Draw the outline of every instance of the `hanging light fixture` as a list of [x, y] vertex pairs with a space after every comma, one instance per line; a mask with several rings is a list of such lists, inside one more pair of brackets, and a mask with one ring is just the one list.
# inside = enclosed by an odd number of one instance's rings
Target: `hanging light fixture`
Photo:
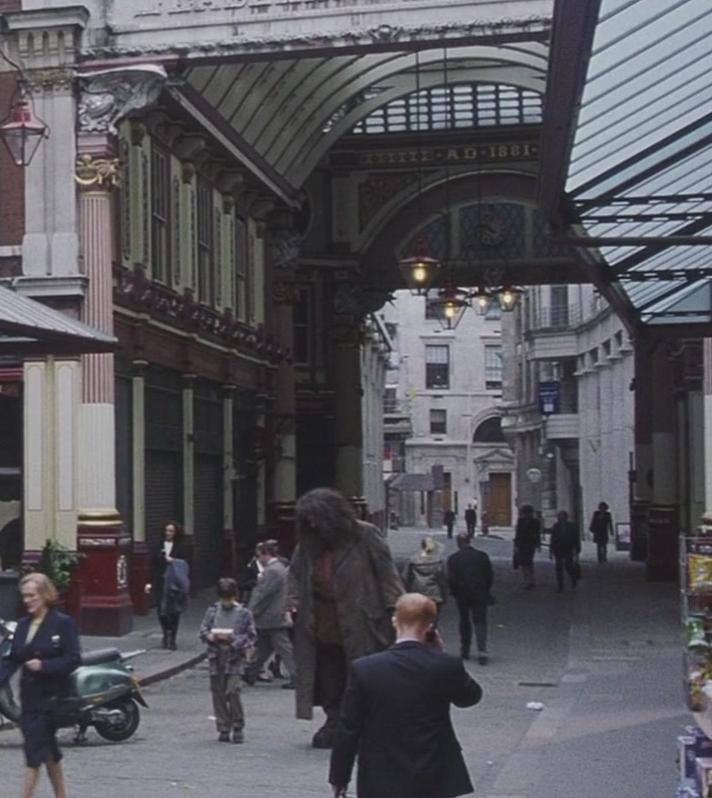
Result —
[[29, 166], [42, 141], [50, 136], [48, 126], [34, 113], [31, 98], [24, 81], [20, 80], [12, 101], [8, 115], [0, 123], [0, 136], [15, 165], [22, 167]]
[[[422, 296], [427, 294], [428, 289], [435, 279], [440, 269], [439, 259], [429, 256], [427, 242], [423, 233], [416, 238], [414, 245], [414, 254], [401, 258], [398, 263], [399, 269], [408, 288], [414, 295]], [[417, 181], [417, 198], [418, 218], [423, 219], [422, 198], [422, 169], [420, 123], [420, 64], [419, 51], [415, 51], [415, 61], [417, 140], [417, 160], [418, 164]]]
[[524, 291], [522, 288], [509, 285], [504, 285], [497, 290], [496, 295], [497, 302], [501, 311], [506, 312], [512, 312], [517, 306]]
[[49, 126], [34, 113], [31, 94], [22, 67], [8, 56], [0, 46], [0, 57], [18, 73], [17, 86], [12, 96], [8, 114], [0, 123], [0, 135], [9, 154], [16, 166], [25, 167], [29, 165], [41, 142], [49, 136]]
[[431, 301], [438, 307], [438, 320], [444, 330], [452, 330], [456, 328], [463, 317], [465, 312], [470, 305], [468, 292], [457, 288], [451, 285], [448, 285], [439, 291], [437, 299]]
[[469, 295], [473, 309], [481, 316], [486, 316], [489, 312], [495, 299], [490, 290], [489, 291], [484, 285], [476, 287]]

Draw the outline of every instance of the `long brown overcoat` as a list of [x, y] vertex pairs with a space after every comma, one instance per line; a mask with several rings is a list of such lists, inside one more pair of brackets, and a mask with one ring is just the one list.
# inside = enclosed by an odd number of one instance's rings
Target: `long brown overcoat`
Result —
[[[376, 527], [369, 523], [359, 522], [357, 532], [352, 539], [336, 550], [335, 569], [335, 590], [339, 624], [346, 656], [349, 661], [387, 648], [394, 641], [394, 632], [391, 621], [391, 612], [397, 600], [404, 590], [387, 545]], [[313, 608], [313, 562], [299, 544], [295, 550], [289, 571], [288, 592], [288, 605], [297, 609], [295, 628], [294, 652], [296, 665], [296, 718], [312, 720], [315, 692], [316, 660]]]

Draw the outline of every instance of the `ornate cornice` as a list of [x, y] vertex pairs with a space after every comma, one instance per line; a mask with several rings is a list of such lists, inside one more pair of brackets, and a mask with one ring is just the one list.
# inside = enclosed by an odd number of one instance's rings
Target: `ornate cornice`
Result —
[[79, 132], [88, 133], [116, 133], [116, 123], [130, 112], [147, 107], [156, 101], [167, 79], [167, 73], [161, 65], [147, 64], [141, 66], [112, 68], [94, 72], [77, 74], [81, 87], [78, 109]]

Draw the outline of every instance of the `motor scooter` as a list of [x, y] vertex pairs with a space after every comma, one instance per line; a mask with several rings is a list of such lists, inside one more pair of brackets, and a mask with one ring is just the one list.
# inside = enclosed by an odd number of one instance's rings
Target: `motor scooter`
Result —
[[[112, 742], [121, 742], [131, 737], [138, 728], [140, 720], [139, 705], [149, 708], [140, 691], [139, 684], [128, 661], [146, 650], [122, 653], [117, 648], [105, 648], [82, 654], [80, 666], [70, 674], [70, 688], [67, 695], [58, 700], [52, 711], [58, 728], [78, 728], [74, 742], [81, 743], [85, 741], [87, 729], [93, 726], [101, 737]], [[0, 690], [0, 713], [9, 720], [15, 722], [19, 721], [21, 710], [15, 698], [12, 686], [8, 684]], [[9, 653], [17, 624], [13, 621], [0, 620], [0, 659]]]

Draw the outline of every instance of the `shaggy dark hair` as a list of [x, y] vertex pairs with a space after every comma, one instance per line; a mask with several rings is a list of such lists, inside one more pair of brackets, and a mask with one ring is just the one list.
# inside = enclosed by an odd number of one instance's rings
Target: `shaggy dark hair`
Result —
[[300, 539], [305, 541], [317, 539], [328, 546], [336, 545], [342, 541], [357, 534], [357, 521], [355, 512], [351, 504], [339, 491], [329, 488], [316, 488], [302, 495], [296, 503], [296, 521], [297, 531]]

